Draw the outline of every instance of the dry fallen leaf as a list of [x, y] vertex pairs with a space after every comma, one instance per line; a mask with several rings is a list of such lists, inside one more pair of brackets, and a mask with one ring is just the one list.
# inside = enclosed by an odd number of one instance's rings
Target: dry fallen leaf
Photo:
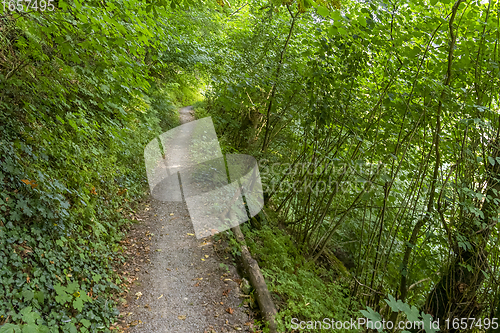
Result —
[[205, 258], [209, 258], [209, 255], [205, 255]]
[[229, 307], [229, 308], [226, 309], [226, 312], [230, 313], [228, 314], [233, 314], [234, 310], [233, 309]]
[[193, 286], [198, 287], [200, 284], [200, 282], [198, 282]]
[[162, 298], [163, 296], [163, 294], [157, 298], [158, 299]]
[[22, 179], [24, 180], [20, 180], [27, 185], [29, 185], [33, 188], [32, 189], [38, 186], [34, 180], [30, 181], [32, 180]]
[[137, 299], [142, 296], [142, 293], [140, 292], [138, 292], [134, 295], [137, 296]]
[[173, 216], [174, 216], [174, 213], [171, 213], [168, 215]]
[[186, 316], [185, 315], [182, 315], [178, 316], [178, 319], [183, 320], [187, 319], [186, 318]]
[[188, 236], [195, 236], [195, 235], [191, 233], [187, 233]]

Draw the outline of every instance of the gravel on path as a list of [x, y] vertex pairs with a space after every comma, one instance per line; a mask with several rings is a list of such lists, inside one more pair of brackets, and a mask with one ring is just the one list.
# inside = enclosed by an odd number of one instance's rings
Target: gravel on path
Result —
[[[213, 237], [198, 239], [194, 236], [194, 231], [185, 202], [162, 202], [151, 198], [146, 205], [140, 223], [133, 227], [132, 235], [144, 242], [142, 247], [150, 257], [139, 260], [145, 264], [140, 268], [130, 268], [134, 273], [132, 289], [128, 293], [127, 304], [120, 308], [123, 327], [127, 327], [126, 332], [179, 333], [208, 333], [253, 331], [253, 311], [247, 306], [242, 305], [243, 298], [239, 285], [241, 279], [235, 267], [226, 262], [217, 249]], [[181, 123], [185, 123], [194, 120], [191, 106], [179, 110]]]

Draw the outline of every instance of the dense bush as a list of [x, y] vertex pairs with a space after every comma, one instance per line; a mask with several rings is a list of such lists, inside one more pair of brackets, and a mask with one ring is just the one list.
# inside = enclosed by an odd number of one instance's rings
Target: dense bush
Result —
[[[104, 4], [59, 1], [59, 7], [55, 12], [3, 13], [0, 17], [0, 235], [0, 319], [1, 331], [45, 332], [108, 331], [117, 314], [110, 294], [120, 289], [121, 279], [112, 272], [112, 266], [124, 260], [118, 241], [123, 235], [121, 230], [133, 208], [133, 203], [146, 193], [147, 185], [143, 159], [143, 148], [152, 138], [178, 124], [175, 104], [194, 99], [197, 87], [187, 62], [158, 59], [160, 50], [165, 56], [164, 43], [168, 35], [159, 33], [166, 21], [153, 21], [153, 13], [146, 13], [144, 5], [134, 1], [115, 1]], [[161, 77], [173, 68], [184, 68], [184, 75]]]

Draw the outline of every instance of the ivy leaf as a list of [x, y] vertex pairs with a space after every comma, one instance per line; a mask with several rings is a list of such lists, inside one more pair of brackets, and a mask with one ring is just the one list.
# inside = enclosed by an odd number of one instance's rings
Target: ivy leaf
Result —
[[76, 291], [79, 286], [79, 285], [77, 281], [73, 281], [72, 283], [68, 284], [67, 288], [66, 289], [67, 293], [70, 293], [71, 294]]
[[77, 298], [73, 301], [73, 307], [79, 311], [80, 312], [82, 311], [83, 307], [83, 302], [82, 298], [79, 297]]
[[[22, 314], [22, 319], [25, 323], [30, 324], [35, 324], [36, 320], [40, 319], [41, 317], [39, 313], [38, 312], [34, 312], [30, 311], [33, 309], [30, 307], [24, 308], [26, 309], [21, 310], [20, 314]], [[24, 328], [23, 331], [24, 333]]]
[[34, 294], [34, 298], [37, 300], [40, 305], [43, 305], [44, 303], [45, 297], [43, 292], [41, 291], [36, 291]]
[[87, 328], [91, 325], [91, 322], [88, 320], [83, 318], [83, 319], [80, 320], [80, 324], [81, 322], [83, 326]]
[[32, 300], [34, 296], [34, 292], [30, 290], [23, 290], [22, 293], [22, 295], [25, 301], [28, 302]]
[[20, 333], [21, 331], [18, 325], [12, 324], [10, 323], [6, 323], [0, 327], [0, 333]]
[[33, 324], [27, 324], [23, 326], [22, 333], [39, 333], [38, 326], [39, 325]]
[[100, 283], [99, 282], [102, 278], [103, 277], [99, 274], [95, 274], [93, 275], [93, 279], [96, 283]]
[[65, 287], [58, 284], [59, 285], [55, 285], [54, 288], [56, 291], [58, 295], [55, 298], [56, 302], [57, 302], [60, 304], [65, 304], [66, 302], [71, 300], [71, 295], [68, 294]]
[[434, 333], [439, 331], [439, 328], [437, 328], [437, 329], [432, 326], [433, 318], [430, 314], [428, 314], [422, 313], [422, 317], [424, 324], [424, 328], [426, 333]]

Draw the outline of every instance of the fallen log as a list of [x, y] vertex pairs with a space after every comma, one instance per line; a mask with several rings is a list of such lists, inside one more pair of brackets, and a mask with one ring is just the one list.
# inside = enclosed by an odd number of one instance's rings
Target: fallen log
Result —
[[263, 317], [269, 324], [270, 333], [277, 333], [277, 325], [275, 318], [277, 311], [263, 276], [258, 265], [257, 261], [253, 259], [248, 249], [243, 235], [239, 226], [236, 226], [231, 229], [237, 240], [241, 248], [241, 254], [243, 266], [244, 269], [249, 278], [251, 284], [255, 290], [254, 294], [260, 309]]
[[[249, 278], [250, 283], [255, 290], [254, 294], [264, 319], [269, 325], [270, 333], [277, 333], [277, 324], [275, 318], [277, 314], [277, 311], [257, 261], [253, 259], [249, 251], [243, 234], [238, 224], [231, 229], [241, 249], [241, 255], [243, 267], [246, 274]], [[229, 216], [229, 221], [237, 221], [233, 211], [230, 208], [241, 194], [240, 190], [238, 190], [229, 202], [226, 208], [219, 216], [220, 221], [226, 221], [225, 217]]]

